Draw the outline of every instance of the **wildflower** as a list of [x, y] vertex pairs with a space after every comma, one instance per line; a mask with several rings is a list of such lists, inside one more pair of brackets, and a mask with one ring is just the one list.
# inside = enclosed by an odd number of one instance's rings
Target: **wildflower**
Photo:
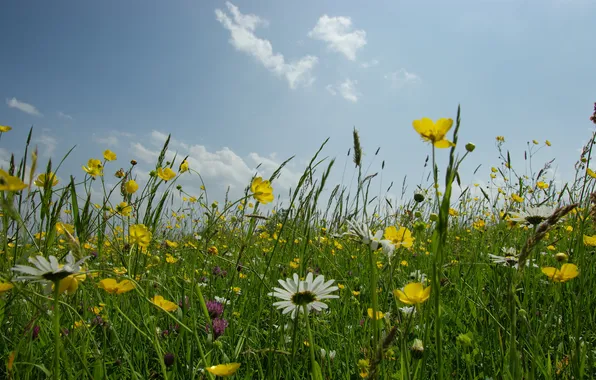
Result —
[[125, 185], [125, 187], [124, 187], [127, 194], [131, 194], [135, 193], [138, 189], [139, 187], [135, 180], [129, 180]]
[[537, 225], [549, 217], [554, 212], [553, 208], [546, 206], [542, 206], [536, 207], [528, 206], [525, 211], [520, 211], [516, 213], [512, 213], [509, 220], [515, 222], [519, 222], [525, 224]]
[[116, 154], [112, 151], [108, 149], [104, 151], [103, 156], [106, 161], [113, 161], [117, 159], [117, 158]]
[[119, 178], [123, 178], [125, 177], [125, 173], [123, 169], [121, 167], [115, 174], [116, 177]]
[[172, 312], [177, 310], [178, 309], [178, 305], [176, 303], [166, 300], [161, 296], [159, 295], [155, 295], [151, 300], [152, 303], [159, 307], [168, 312]]
[[402, 290], [398, 289], [394, 290], [393, 293], [402, 303], [409, 305], [415, 305], [420, 304], [424, 302], [428, 299], [430, 295], [431, 287], [424, 288], [422, 283], [409, 283]]
[[415, 306], [405, 306], [398, 309], [405, 315], [403, 316], [409, 317], [413, 316], [416, 312], [416, 310]]
[[522, 203], [524, 200], [524, 198], [523, 198], [517, 194], [515, 194], [515, 193], [511, 195], [511, 199], [515, 202], [518, 203]]
[[307, 306], [307, 311], [314, 310], [320, 311], [329, 307], [320, 300], [334, 298], [338, 298], [340, 296], [329, 294], [339, 288], [336, 286], [331, 286], [335, 280], [324, 281], [324, 276], [320, 275], [313, 279], [313, 274], [309, 272], [304, 280], [299, 279], [298, 274], [294, 274], [293, 278], [278, 281], [282, 288], [274, 287], [274, 292], [267, 294], [282, 299], [272, 304], [282, 310], [282, 314], [286, 314], [291, 312], [291, 317], [294, 318], [299, 310], [305, 305]]
[[173, 365], [175, 361], [175, 355], [172, 353], [167, 353], [165, 354], [164, 355], [164, 363], [166, 367], [169, 367]]
[[27, 260], [34, 266], [20, 265], [14, 266], [11, 270], [27, 274], [24, 276], [18, 276], [16, 280], [30, 281], [34, 282], [49, 281], [56, 282], [71, 275], [80, 273], [81, 269], [81, 265], [89, 256], [85, 257], [75, 263], [74, 256], [69, 252], [65, 258], [67, 264], [60, 265], [56, 257], [51, 255], [47, 259], [40, 255], [35, 258], [31, 257]]
[[183, 160], [179, 167], [179, 172], [182, 173], [183, 173], [189, 170], [189, 165], [187, 160]]
[[14, 285], [8, 282], [0, 282], [0, 294], [2, 294], [6, 292], [14, 287]]
[[18, 177], [9, 175], [8, 173], [1, 169], [0, 170], [0, 191], [20, 191], [28, 186]]
[[214, 375], [224, 377], [231, 376], [238, 370], [241, 365], [240, 363], [230, 363], [228, 364], [221, 364], [209, 367], [206, 368], [207, 371]]
[[59, 182], [56, 176], [53, 172], [48, 172], [50, 173], [44, 173], [40, 174], [34, 182], [35, 185], [39, 187], [45, 188], [48, 183], [50, 188], [51, 187], [56, 186]]
[[263, 181], [262, 177], [257, 177], [252, 180], [251, 186], [251, 191], [253, 194], [254, 199], [263, 204], [271, 203], [274, 199], [273, 190], [269, 181], [267, 180]]
[[212, 246], [208, 248], [208, 253], [212, 255], [218, 255], [218, 248], [216, 246]]
[[553, 282], [558, 282], [562, 283], [570, 280], [578, 276], [579, 274], [577, 266], [573, 264], [566, 263], [561, 266], [561, 270], [553, 267], [545, 267], [541, 269], [543, 273], [549, 277]]
[[417, 339], [419, 338], [415, 339], [413, 344], [410, 349], [412, 355], [415, 359], [419, 359], [423, 356], [424, 350], [423, 342], [419, 339]]
[[170, 254], [166, 254], [166, 262], [172, 264], [176, 263], [179, 260]]
[[170, 168], [166, 168], [164, 169], [160, 167], [160, 168], [157, 169], [157, 174], [162, 180], [167, 181], [168, 181], [172, 179], [176, 176], [176, 173]]
[[97, 176], [102, 176], [103, 174], [103, 166], [100, 160], [96, 159], [89, 159], [87, 165], [82, 167], [84, 171], [88, 173], [93, 179]]
[[369, 374], [369, 371], [370, 363], [368, 359], [362, 359], [358, 361], [359, 376], [362, 378], [367, 378]]
[[420, 120], [413, 120], [413, 128], [419, 133], [422, 139], [432, 143], [437, 148], [448, 148], [454, 146], [452, 142], [446, 139], [445, 136], [452, 126], [454, 121], [451, 119], [441, 118], [435, 124], [430, 118], [423, 118]]
[[137, 224], [129, 226], [129, 244], [137, 244], [141, 247], [147, 247], [151, 241], [152, 235], [146, 226], [142, 224]]
[[80, 274], [78, 275], [71, 275], [64, 278], [60, 280], [59, 285], [58, 292], [61, 294], [65, 292], [69, 295], [74, 294], [78, 288], [80, 282], [84, 281], [86, 278], [86, 274]]
[[372, 308], [368, 308], [367, 311], [367, 315], [368, 313], [369, 318], [376, 320], [379, 320], [384, 318], [384, 313], [380, 312], [382, 311], [377, 311], [376, 316], [376, 318], [373, 317], [373, 310]]
[[567, 262], [568, 258], [568, 256], [567, 254], [563, 252], [558, 252], [560, 253], [555, 254], [555, 259], [560, 262]]
[[538, 181], [536, 185], [538, 188], [543, 189], [547, 189], [549, 188], [549, 184], [542, 181]]
[[391, 256], [393, 252], [394, 246], [390, 240], [381, 240], [384, 232], [383, 230], [379, 230], [373, 235], [371, 231], [367, 225], [363, 223], [359, 223], [348, 221], [350, 228], [348, 232], [343, 234], [344, 235], [352, 236], [358, 238], [364, 244], [369, 246], [371, 250], [376, 251], [380, 244], [383, 248], [384, 252]]
[[353, 296], [358, 296], [360, 295], [360, 291], [353, 290], [355, 291], [352, 291]]
[[210, 300], [206, 302], [206, 307], [208, 311], [210, 318], [214, 319], [219, 317], [223, 314], [224, 308], [223, 304], [217, 301], [213, 300]]
[[13, 129], [9, 126], [4, 126], [0, 125], [0, 132], [5, 133], [3, 132], [7, 132], [11, 130]]
[[550, 141], [548, 139], [547, 141], [546, 139], [545, 144], [550, 147], [552, 145]]
[[[221, 318], [214, 318], [211, 324], [213, 328], [213, 339], [215, 340], [217, 339], [224, 334], [225, 330], [228, 326], [228, 322], [225, 319]], [[207, 331], [209, 331], [211, 326], [207, 326]]]
[[322, 360], [323, 359], [324, 359], [328, 356], [330, 360], [332, 360], [334, 359], [336, 355], [336, 351], [334, 350], [327, 352], [325, 349], [321, 348], [320, 351]]
[[384, 233], [384, 237], [392, 243], [396, 248], [398, 247], [411, 248], [413, 245], [414, 238], [413, 238], [410, 230], [405, 227], [401, 227], [398, 229], [394, 226], [390, 226], [385, 229]]
[[121, 215], [126, 217], [129, 216], [132, 211], [132, 206], [128, 205], [126, 202], [122, 202], [117, 206], [116, 207], [116, 212]]
[[505, 140], [504, 136], [497, 136], [496, 139], [496, 141], [500, 143], [504, 143], [505, 141]]
[[172, 248], [176, 248], [178, 247], [178, 243], [177, 242], [169, 241], [171, 240], [166, 240], [165, 242], [167, 246], [167, 247]]
[[594, 236], [583, 235], [583, 241], [585, 245], [590, 246], [596, 246], [596, 235]]
[[100, 281], [98, 285], [99, 288], [103, 289], [107, 292], [111, 294], [120, 294], [125, 293], [134, 289], [135, 285], [133, 281], [127, 280], [122, 280], [121, 282], [117, 282], [115, 279], [107, 278]]

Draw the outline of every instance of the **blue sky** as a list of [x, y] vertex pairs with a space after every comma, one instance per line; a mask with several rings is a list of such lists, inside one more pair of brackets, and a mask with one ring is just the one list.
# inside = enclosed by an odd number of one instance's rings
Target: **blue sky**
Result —
[[[588, 139], [592, 125], [588, 120], [596, 97], [596, 22], [596, 0], [576, 0], [411, 2], [407, 1], [329, 1], [273, 2], [240, 0], [229, 3], [222, 1], [66, 1], [56, 2], [34, 1], [4, 2], [0, 7], [0, 124], [15, 128], [0, 139], [0, 152], [4, 161], [9, 153], [20, 151], [30, 126], [34, 125], [34, 140], [43, 154], [57, 160], [72, 146], [77, 146], [58, 175], [65, 179], [71, 173], [83, 178], [82, 165], [109, 147], [120, 157], [105, 170], [110, 174], [134, 158], [139, 161], [139, 172], [148, 171], [165, 135], [172, 133], [172, 148], [182, 155], [191, 154], [191, 165], [203, 173], [208, 183], [221, 193], [227, 184], [239, 189], [245, 186], [258, 163], [263, 163], [259, 171], [267, 177], [284, 158], [297, 155], [279, 183], [280, 190], [290, 187], [320, 144], [330, 136], [324, 155], [338, 158], [331, 186], [340, 181], [353, 126], [359, 129], [368, 164], [377, 148], [382, 148], [370, 169], [376, 172], [385, 159], [384, 183], [400, 182], [405, 174], [417, 184], [429, 146], [421, 141], [411, 127], [413, 119], [454, 117], [458, 104], [462, 104], [461, 142], [475, 142], [477, 149], [461, 173], [469, 181], [487, 180], [489, 167], [498, 165], [495, 136], [504, 135], [515, 162], [523, 166], [523, 151], [528, 140], [550, 140], [553, 145], [536, 156], [538, 163], [554, 158], [559, 177], [570, 179], [580, 146]], [[473, 177], [471, 171], [480, 163], [486, 167]]]

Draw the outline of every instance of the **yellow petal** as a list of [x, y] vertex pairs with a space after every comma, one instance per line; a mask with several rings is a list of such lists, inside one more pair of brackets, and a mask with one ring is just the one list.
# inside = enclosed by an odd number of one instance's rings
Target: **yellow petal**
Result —
[[413, 303], [407, 296], [404, 292], [398, 289], [397, 289], [393, 291], [394, 296], [398, 298], [401, 302], [408, 305], [412, 305]]
[[557, 271], [557, 269], [553, 267], [545, 267], [541, 269], [542, 272], [550, 278], [553, 278], [555, 275]]
[[449, 118], [440, 118], [436, 123], [436, 128], [439, 134], [444, 135], [449, 131], [453, 124], [453, 120]]
[[455, 146], [455, 144], [449, 140], [443, 139], [435, 142], [434, 141], [434, 146], [437, 148], [441, 148], [441, 149], [445, 148], [449, 148]]

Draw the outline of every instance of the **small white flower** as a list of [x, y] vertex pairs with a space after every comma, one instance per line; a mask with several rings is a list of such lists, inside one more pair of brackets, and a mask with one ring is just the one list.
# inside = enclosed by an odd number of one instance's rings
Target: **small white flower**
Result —
[[398, 309], [405, 315], [403, 316], [410, 317], [416, 314], [416, 308], [413, 306], [405, 306]]
[[268, 295], [282, 299], [272, 304], [282, 310], [282, 314], [286, 314], [291, 312], [291, 317], [295, 318], [299, 309], [301, 312], [305, 304], [307, 307], [307, 311], [313, 310], [320, 311], [329, 307], [320, 300], [334, 298], [338, 298], [340, 296], [329, 294], [339, 288], [336, 286], [331, 286], [335, 280], [324, 281], [324, 275], [320, 275], [313, 279], [312, 273], [308, 273], [305, 280], [300, 280], [298, 274], [293, 274], [293, 278], [278, 281], [282, 288], [274, 287], [274, 292], [268, 293]]
[[518, 222], [524, 224], [537, 225], [549, 217], [554, 213], [555, 209], [551, 207], [547, 206], [541, 206], [535, 207], [529, 206], [524, 210], [511, 214], [509, 220], [511, 221]]
[[221, 297], [215, 296], [214, 299], [218, 302], [225, 305], [226, 304], [230, 304], [230, 301], [227, 299], [223, 297]]
[[346, 221], [350, 227], [347, 233], [343, 234], [344, 235], [355, 237], [360, 240], [364, 244], [369, 246], [371, 250], [376, 251], [379, 247], [381, 245], [385, 254], [386, 253], [391, 259], [395, 246], [390, 241], [382, 238], [384, 232], [381, 228], [373, 235], [371, 231], [367, 225], [363, 223], [359, 223], [350, 221]]
[[27, 281], [38, 282], [47, 281], [56, 282], [70, 275], [77, 274], [81, 271], [81, 264], [90, 256], [87, 256], [76, 262], [74, 261], [74, 257], [70, 251], [65, 258], [66, 262], [62, 267], [55, 256], [51, 255], [47, 259], [39, 254], [37, 257], [31, 257], [27, 260], [34, 266], [20, 265], [16, 265], [10, 270], [17, 272], [27, 274], [23, 276], [17, 276], [14, 280], [21, 281]]

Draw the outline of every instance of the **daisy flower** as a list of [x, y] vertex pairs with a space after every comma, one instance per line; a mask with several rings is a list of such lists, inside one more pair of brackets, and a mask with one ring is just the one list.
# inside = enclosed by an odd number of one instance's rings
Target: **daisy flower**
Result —
[[299, 310], [303, 309], [304, 304], [307, 306], [308, 311], [313, 310], [320, 311], [329, 307], [320, 300], [334, 298], [338, 298], [340, 296], [329, 294], [339, 288], [336, 286], [332, 286], [334, 280], [325, 281], [322, 274], [313, 279], [312, 273], [308, 273], [305, 280], [300, 280], [298, 274], [293, 274], [293, 278], [278, 281], [282, 288], [274, 287], [274, 292], [267, 294], [282, 299], [272, 304], [282, 310], [282, 314], [287, 314], [291, 312], [291, 317], [294, 318]]
[[543, 206], [535, 207], [530, 206], [523, 210], [516, 213], [512, 213], [509, 219], [511, 221], [518, 222], [524, 224], [537, 225], [548, 218], [554, 213], [555, 209], [551, 207], [547, 206]]
[[36, 257], [31, 257], [27, 260], [34, 266], [21, 265], [17, 265], [10, 269], [13, 271], [26, 274], [15, 278], [18, 281], [27, 281], [38, 282], [47, 281], [56, 282], [71, 275], [81, 273], [81, 264], [90, 256], [87, 256], [76, 262], [71, 252], [65, 257], [66, 263], [63, 265], [60, 264], [55, 256], [51, 255], [47, 259], [40, 255]]

